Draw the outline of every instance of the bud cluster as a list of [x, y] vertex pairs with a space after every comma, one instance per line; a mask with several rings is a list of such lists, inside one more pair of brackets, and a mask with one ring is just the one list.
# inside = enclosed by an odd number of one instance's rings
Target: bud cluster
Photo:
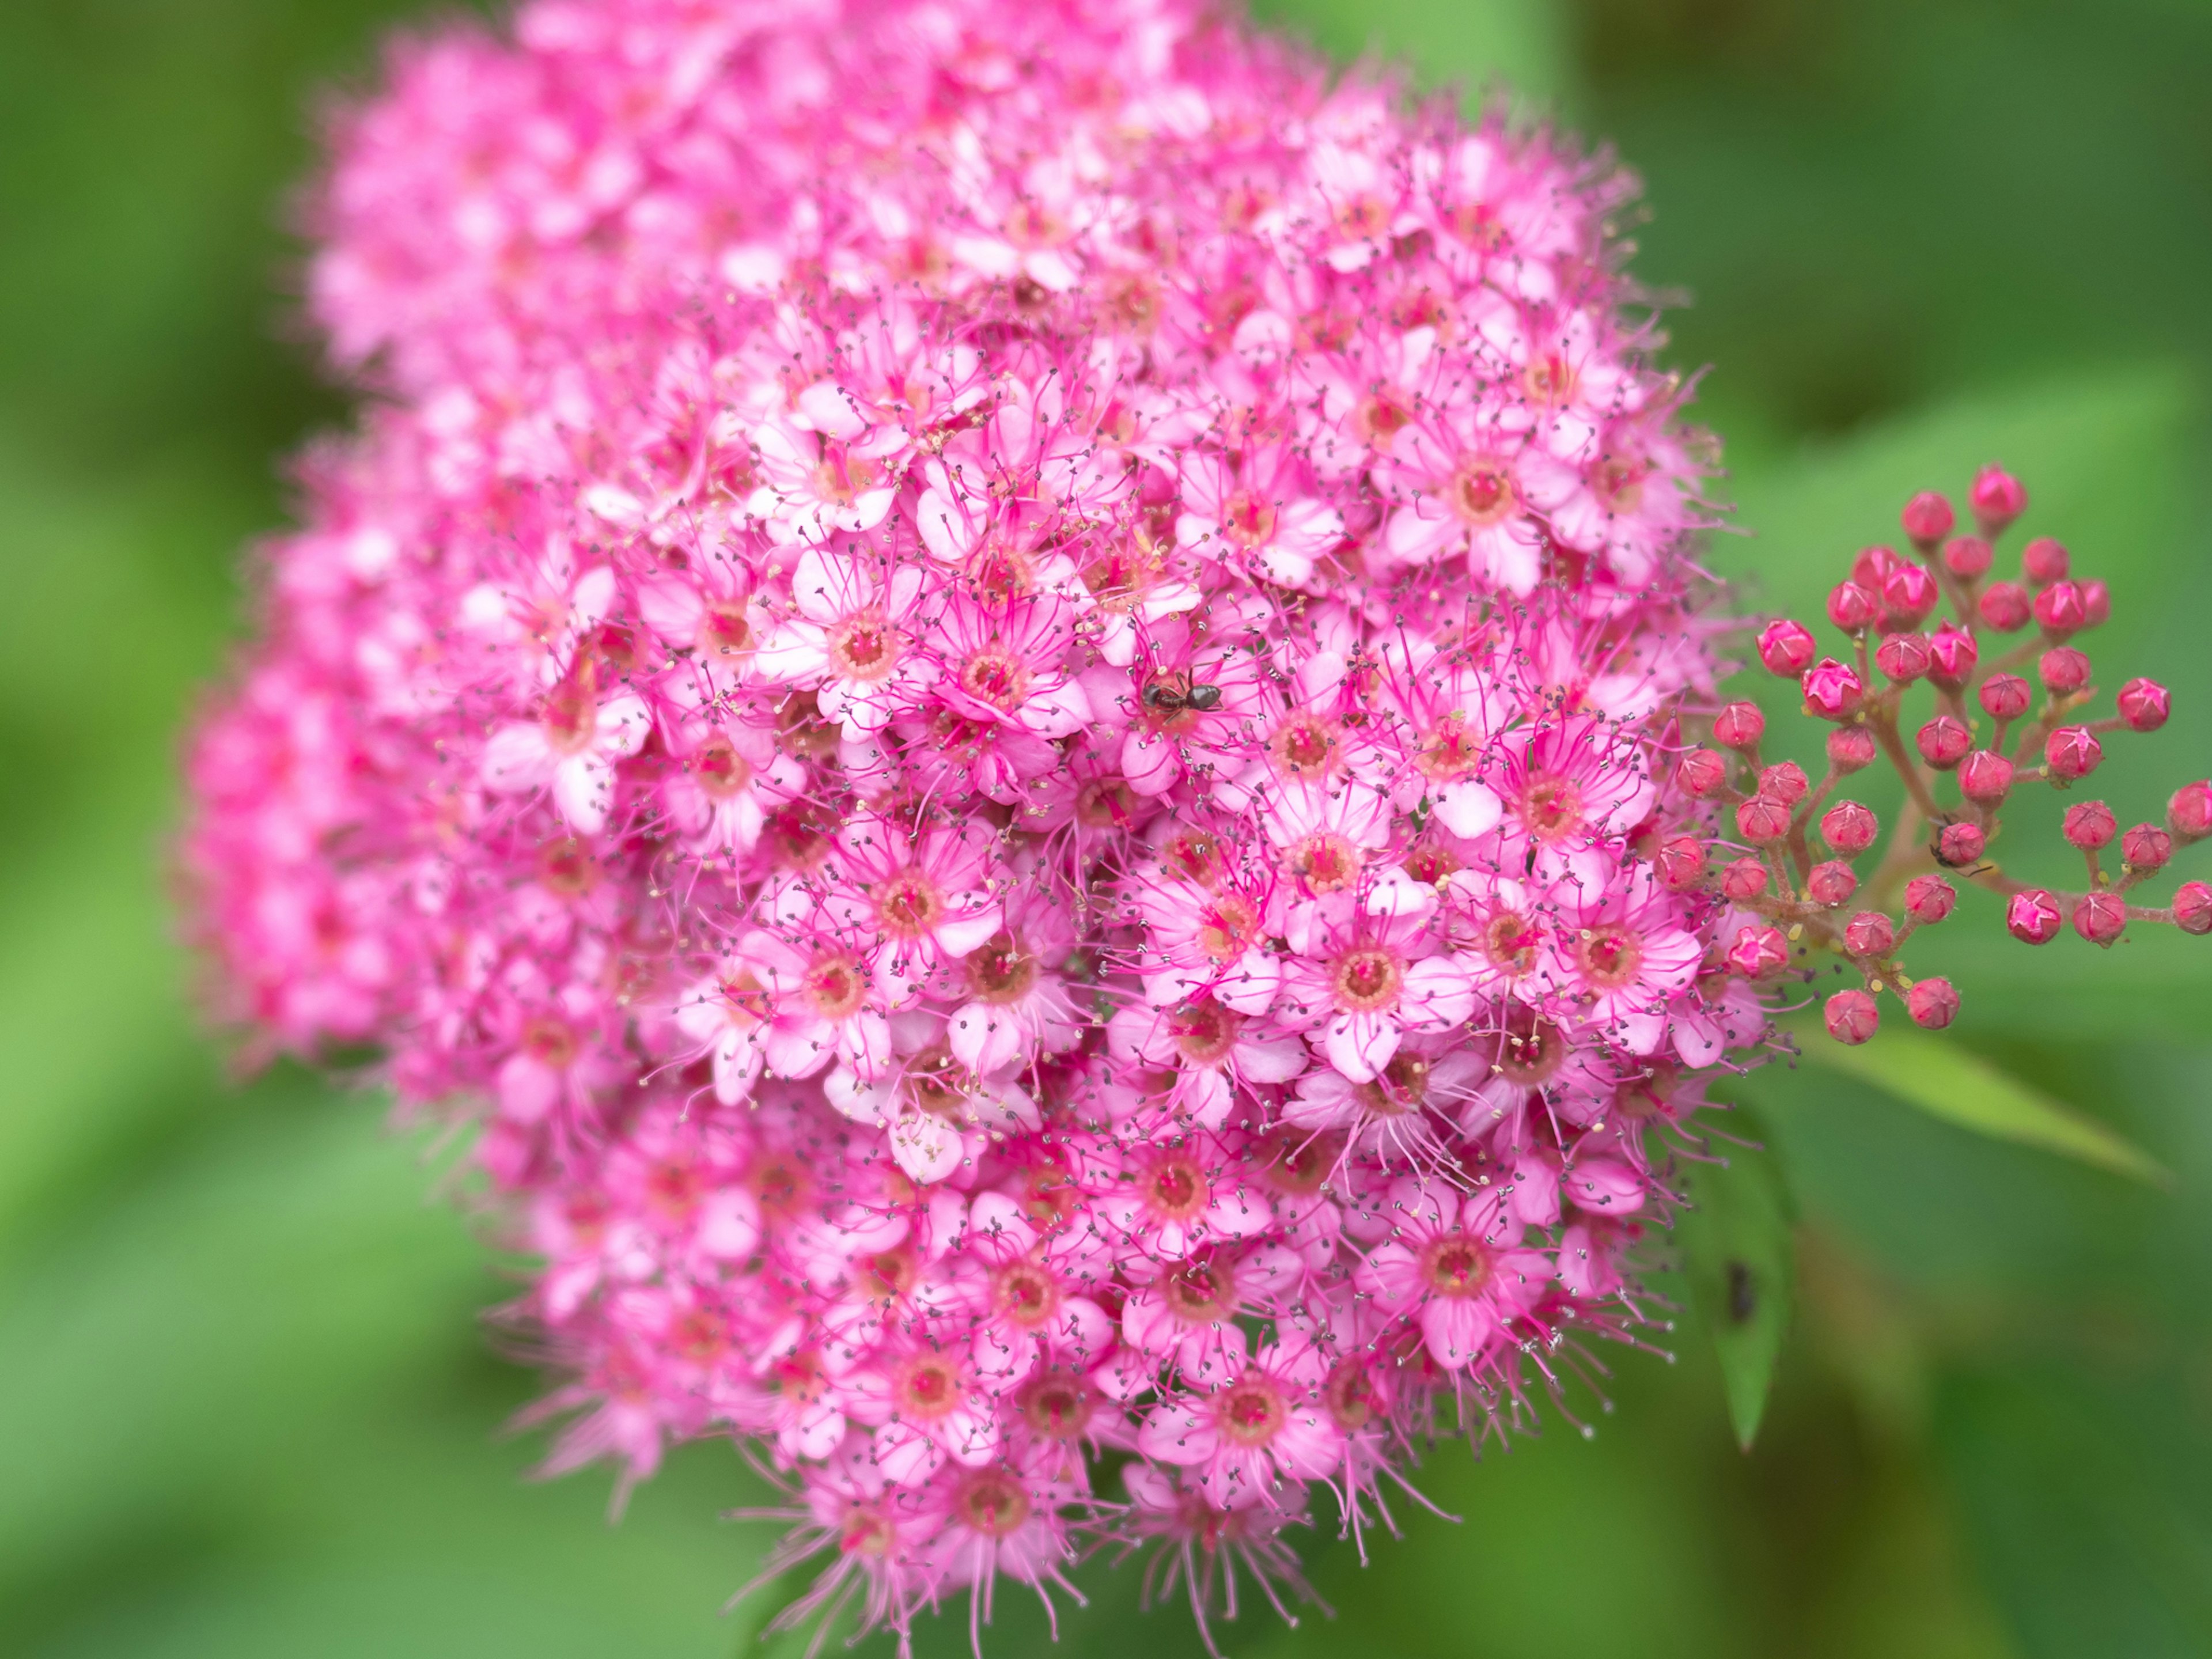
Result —
[[[2069, 925], [2082, 939], [2109, 947], [2133, 921], [2212, 933], [2212, 887], [2186, 881], [2162, 908], [2132, 897], [2183, 845], [2212, 836], [2212, 783], [2195, 781], [2172, 794], [2163, 826], [2145, 822], [2124, 831], [2103, 800], [2067, 806], [2063, 834], [2085, 860], [2081, 889], [2057, 893], [2009, 878], [1989, 854], [2014, 795], [2042, 785], [2065, 793], [2098, 770], [2108, 734], [2158, 731], [2171, 713], [2168, 690], [2147, 678], [2125, 682], [2112, 714], [2098, 717], [2091, 658], [2073, 641], [2107, 620], [2111, 600], [2104, 581], [2075, 576], [2067, 548], [2046, 537], [2025, 544], [2016, 579], [1992, 579], [1996, 544], [2027, 507], [2025, 488], [1994, 465], [1978, 475], [1968, 495], [1976, 533], [1959, 535], [1953, 504], [1936, 491], [1914, 495], [1901, 516], [1911, 552], [1868, 546], [1827, 597], [1827, 618], [1846, 641], [1837, 655], [1825, 652], [1811, 627], [1784, 617], [1767, 623], [1757, 641], [1765, 669], [1799, 684], [1805, 715], [1826, 725], [1827, 774], [1815, 784], [1793, 763], [1762, 763], [1763, 716], [1752, 702], [1729, 704], [1712, 720], [1713, 745], [1681, 757], [1676, 779], [1683, 792], [1730, 809], [1741, 854], [1714, 878], [1721, 895], [1748, 914], [1727, 953], [1732, 971], [1765, 979], [1821, 951], [1838, 955], [1862, 982], [1826, 1000], [1825, 1025], [1838, 1042], [1862, 1043], [1878, 1028], [1880, 993], [1896, 994], [1921, 1027], [1948, 1026], [1960, 1006], [1957, 991], [1943, 978], [1912, 979], [1899, 956], [1911, 934], [1949, 915], [1961, 880], [2004, 895], [2010, 933], [2027, 944], [2046, 944]], [[1875, 813], [1837, 789], [1880, 759], [1902, 778], [1905, 799], [1878, 866], [1863, 880], [1856, 865], [1881, 837]], [[1674, 852], [1679, 864], [1711, 855], [1688, 842]]]

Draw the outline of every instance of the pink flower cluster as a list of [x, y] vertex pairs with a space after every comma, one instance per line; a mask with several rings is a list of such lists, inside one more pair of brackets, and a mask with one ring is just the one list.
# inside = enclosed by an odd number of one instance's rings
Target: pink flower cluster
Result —
[[[1762, 763], [1765, 718], [1753, 702], [1729, 703], [1711, 721], [1715, 744], [1682, 756], [1675, 781], [1686, 793], [1733, 808], [1735, 856], [1714, 869], [1697, 836], [1678, 837], [1657, 855], [1665, 883], [1680, 890], [1713, 890], [1749, 914], [1725, 947], [1729, 964], [1748, 978], [1778, 980], [1796, 960], [1832, 952], [1862, 983], [1831, 994], [1823, 1011], [1828, 1034], [1846, 1045], [1867, 1042], [1880, 1026], [1879, 992], [1893, 992], [1919, 1026], [1950, 1026], [1960, 999], [1947, 978], [1909, 976], [1899, 953], [1916, 930], [1946, 921], [1957, 903], [1953, 876], [2006, 896], [2008, 929], [2026, 944], [2048, 944], [2069, 922], [2081, 938], [2108, 949], [2132, 920], [2212, 933], [2212, 885], [2186, 880], [2166, 907], [2145, 907], [2129, 896], [2163, 871], [2177, 848], [2212, 836], [2212, 781], [2191, 782], [2171, 796], [2164, 826], [2145, 822], [2124, 832], [2101, 799], [2066, 807], [2062, 833], [2086, 860], [2084, 890], [2063, 896], [2008, 876], [1987, 854], [2006, 802], [2023, 785], [2068, 792], [2101, 765], [2103, 738], [2117, 732], [2154, 732], [2167, 723], [2172, 701], [2164, 685], [2140, 677], [2121, 685], [2112, 715], [2082, 719], [2097, 697], [2090, 658], [2072, 641], [2108, 618], [2112, 599], [2103, 580], [2074, 578], [2068, 549], [2045, 536], [2023, 544], [2019, 580], [1991, 579], [1995, 544], [2027, 509], [2027, 491], [2015, 477], [1993, 465], [1977, 475], [1968, 496], [1978, 534], [1953, 536], [1956, 511], [1939, 492], [1915, 495], [1901, 515], [1914, 557], [1882, 545], [1863, 548], [1827, 598], [1828, 619], [1849, 641], [1850, 661], [1823, 655], [1810, 628], [1784, 617], [1759, 635], [1758, 654], [1771, 673], [1799, 682], [1806, 716], [1829, 725], [1826, 775], [1815, 785], [1795, 762]], [[1863, 890], [1856, 864], [1881, 837], [1877, 816], [1860, 801], [1832, 798], [1839, 783], [1882, 760], [1902, 779], [1906, 799], [1885, 853]], [[1905, 703], [1925, 686], [1932, 706], [1907, 743]], [[1985, 661], [1981, 652], [1997, 637], [2026, 634], [2021, 641]], [[2099, 855], [2118, 840], [2118, 870], [2106, 870]], [[2033, 664], [2044, 696], [2018, 672]]]
[[[1712, 829], [1668, 761], [1678, 708], [1710, 692], [1711, 657], [1689, 607], [1698, 463], [1612, 263], [1619, 176], [1554, 144], [1346, 81], [1193, 4], [538, 0], [506, 41], [458, 32], [400, 49], [389, 92], [345, 117], [319, 216], [316, 313], [374, 399], [356, 434], [308, 458], [305, 527], [270, 547], [261, 638], [197, 738], [185, 863], [231, 1015], [307, 1055], [368, 1043], [403, 1103], [481, 1109], [477, 1155], [498, 1208], [544, 1267], [515, 1310], [565, 1366], [554, 1468], [611, 1455], [632, 1480], [685, 1437], [738, 1436], [787, 1482], [797, 1529], [771, 1570], [818, 1553], [829, 1565], [787, 1616], [892, 1626], [964, 1588], [982, 1620], [997, 1574], [1046, 1589], [1085, 1538], [1146, 1544], [1203, 1618], [1243, 1566], [1275, 1597], [1316, 1482], [1348, 1529], [1389, 1517], [1383, 1494], [1435, 1431], [1501, 1431], [1592, 1363], [1576, 1340], [1637, 1325], [1636, 1245], [1668, 1215], [1667, 1164], [1709, 1069], [1766, 1039], [1759, 985], [1720, 957], [1728, 902], [1666, 878], [1656, 850]], [[1130, 1459], [1110, 1489], [1092, 1484], [1099, 1452]]]

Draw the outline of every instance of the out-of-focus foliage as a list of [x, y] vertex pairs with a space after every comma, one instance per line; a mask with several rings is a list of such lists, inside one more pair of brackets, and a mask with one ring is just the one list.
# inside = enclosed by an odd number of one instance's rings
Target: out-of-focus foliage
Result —
[[[767, 1534], [710, 1516], [760, 1495], [726, 1449], [690, 1449], [608, 1529], [603, 1480], [524, 1485], [531, 1445], [495, 1437], [532, 1379], [496, 1357], [471, 1314], [504, 1295], [422, 1140], [385, 1133], [378, 1106], [284, 1070], [240, 1090], [194, 1029], [159, 876], [177, 721], [239, 625], [239, 550], [284, 509], [273, 457], [343, 410], [289, 343], [283, 194], [306, 166], [314, 90], [362, 79], [398, 0], [11, 0], [0, 17], [0, 1654], [29, 1656], [693, 1656], [749, 1648], [763, 1610], [717, 1618]], [[1702, 1295], [1651, 1352], [1607, 1352], [1613, 1404], [1476, 1467], [1455, 1447], [1431, 1460], [1425, 1490], [1458, 1524], [1401, 1504], [1405, 1540], [1315, 1545], [1314, 1578], [1340, 1614], [1287, 1631], [1252, 1613], [1222, 1633], [1233, 1652], [1417, 1656], [2156, 1659], [2212, 1651], [2212, 949], [2165, 933], [2097, 956], [2075, 939], [2030, 953], [1969, 903], [1914, 958], [1962, 985], [1961, 1045], [2130, 1139], [2174, 1175], [2166, 1190], [1968, 1133], [1851, 1076], [1810, 1066], [1743, 1080], [1798, 1203], [1796, 1311], [1754, 1450], [1739, 1453]], [[2113, 585], [2115, 621], [2088, 642], [2101, 664], [2170, 681], [2179, 713], [2160, 738], [2115, 744], [2099, 784], [2127, 822], [2212, 755], [2212, 543], [2203, 413], [2211, 363], [2212, 11], [2184, 0], [1875, 0], [1846, 7], [1802, 0], [1279, 0], [1274, 9], [1340, 52], [1371, 46], [1478, 89], [1502, 72], [1519, 98], [1617, 146], [1648, 181], [1641, 276], [1696, 298], [1668, 321], [1731, 459], [1722, 488], [1753, 536], [1720, 538], [1713, 564], [1766, 604], [1805, 606], [1854, 546], [1893, 537], [1896, 504], [2001, 455], [2029, 482], [2034, 520]], [[1136, 1572], [1085, 1571], [1097, 1609], [1062, 1626], [1069, 1653], [1197, 1650], [1173, 1610], [1132, 1633]], [[1007, 1599], [993, 1650], [1038, 1652], [1042, 1619]], [[925, 1649], [963, 1650], [965, 1624], [946, 1621]]]

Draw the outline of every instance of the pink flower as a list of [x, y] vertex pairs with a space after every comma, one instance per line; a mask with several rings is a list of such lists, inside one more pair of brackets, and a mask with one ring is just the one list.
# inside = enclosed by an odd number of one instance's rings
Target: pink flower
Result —
[[1346, 906], [1316, 906], [1297, 954], [1286, 961], [1279, 1018], [1293, 1029], [1319, 1033], [1316, 1047], [1330, 1065], [1354, 1083], [1371, 1081], [1389, 1064], [1407, 1031], [1440, 1031], [1467, 1019], [1475, 1006], [1473, 981], [1466, 968], [1453, 956], [1433, 954], [1435, 942], [1426, 916], [1374, 916]]
[[1462, 1370], [1504, 1336], [1512, 1322], [1527, 1312], [1554, 1273], [1551, 1258], [1521, 1246], [1522, 1230], [1492, 1193], [1465, 1197], [1402, 1179], [1390, 1188], [1385, 1208], [1394, 1237], [1373, 1250], [1354, 1277], [1362, 1290], [1394, 1311], [1415, 1313], [1428, 1352], [1436, 1363], [1449, 1370]]
[[615, 799], [617, 761], [638, 752], [652, 726], [652, 716], [642, 699], [627, 690], [602, 698], [589, 665], [564, 679], [546, 696], [543, 714], [534, 722], [508, 724], [495, 731], [484, 748], [481, 775], [487, 787], [504, 793], [550, 787], [556, 807], [571, 829], [580, 835], [596, 836], [604, 830]]
[[1200, 1492], [1223, 1509], [1234, 1509], [1286, 1481], [1317, 1480], [1328, 1474], [1340, 1456], [1341, 1436], [1317, 1401], [1328, 1369], [1325, 1357], [1308, 1342], [1262, 1346], [1250, 1360], [1233, 1359], [1207, 1393], [1155, 1407], [1138, 1431], [1138, 1449], [1157, 1461], [1194, 1469]]

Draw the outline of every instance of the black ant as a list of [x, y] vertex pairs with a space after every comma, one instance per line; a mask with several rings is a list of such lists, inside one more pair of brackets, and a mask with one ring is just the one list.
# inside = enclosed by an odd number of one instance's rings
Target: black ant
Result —
[[1221, 700], [1221, 687], [1213, 684], [1189, 683], [1187, 677], [1179, 677], [1184, 681], [1179, 688], [1172, 680], [1156, 680], [1146, 684], [1142, 692], [1142, 701], [1146, 708], [1164, 714], [1188, 710], [1205, 713], [1218, 708]]

